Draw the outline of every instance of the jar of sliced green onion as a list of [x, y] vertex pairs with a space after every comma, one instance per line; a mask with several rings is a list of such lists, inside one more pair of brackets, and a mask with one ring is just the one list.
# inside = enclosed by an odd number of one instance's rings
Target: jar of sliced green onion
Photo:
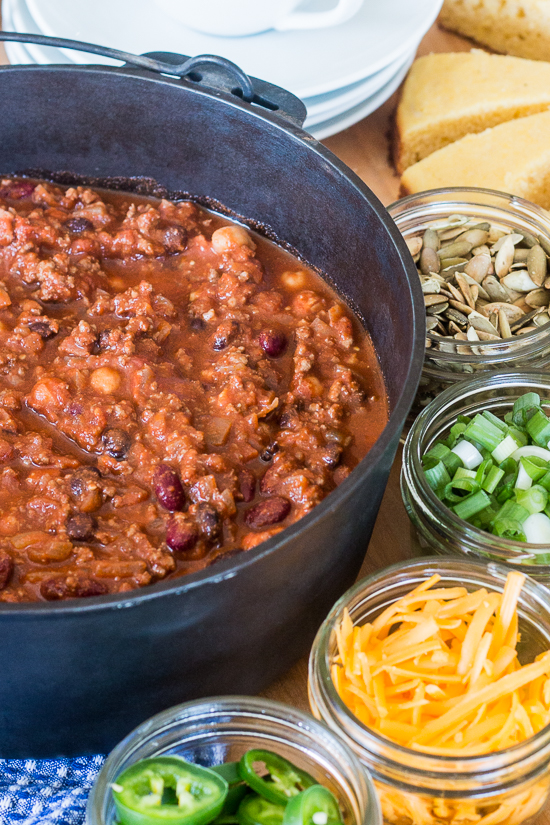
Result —
[[414, 548], [423, 553], [431, 551], [441, 555], [471, 555], [508, 564], [550, 585], [550, 376], [534, 373], [511, 372], [482, 376], [453, 386], [443, 392], [423, 410], [411, 428], [404, 447], [401, 487], [404, 504], [412, 523]]

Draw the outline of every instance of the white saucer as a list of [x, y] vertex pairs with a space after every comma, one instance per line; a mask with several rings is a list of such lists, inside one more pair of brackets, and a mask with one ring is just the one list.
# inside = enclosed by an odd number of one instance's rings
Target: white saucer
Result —
[[395, 78], [405, 66], [410, 66], [411, 60], [416, 53], [418, 44], [402, 58], [366, 81], [345, 88], [340, 92], [333, 92], [323, 96], [325, 102], [321, 108], [311, 101], [316, 101], [320, 98], [307, 98], [303, 101], [307, 107], [308, 117], [307, 123], [312, 126], [333, 118], [348, 111], [352, 108], [365, 102], [374, 96]]
[[322, 140], [347, 129], [366, 117], [381, 106], [398, 88], [405, 77], [415, 57], [416, 48], [407, 62], [390, 82], [370, 98], [362, 103], [348, 110], [341, 115], [309, 127], [307, 118], [303, 128], [309, 132], [318, 140]]
[[[77, 39], [122, 49], [139, 54], [148, 51], [172, 51], [187, 54], [216, 53], [234, 61], [247, 73], [274, 83], [291, 91], [302, 99], [325, 94], [365, 79], [406, 55], [413, 49], [434, 21], [442, 4], [442, 0], [367, 0], [358, 14], [348, 22], [329, 29], [281, 32], [271, 31], [248, 37], [224, 38], [205, 35], [187, 28], [166, 16], [148, 0], [96, 0], [92, 3], [81, 0], [27, 0], [27, 6], [40, 31], [46, 34]], [[65, 51], [66, 57], [77, 63], [88, 63], [91, 59], [84, 53]], [[94, 57], [94, 63], [106, 61]]]

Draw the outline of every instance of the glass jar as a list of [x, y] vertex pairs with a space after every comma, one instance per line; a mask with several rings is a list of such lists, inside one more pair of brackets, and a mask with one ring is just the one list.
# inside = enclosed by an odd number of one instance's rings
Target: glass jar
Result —
[[[337, 602], [318, 632], [310, 655], [309, 670], [310, 704], [313, 714], [341, 736], [354, 751], [371, 774], [380, 798], [384, 821], [393, 825], [498, 825], [519, 825], [533, 820], [547, 801], [550, 790], [550, 726], [512, 748], [484, 755], [457, 758], [421, 753], [395, 743], [362, 724], [340, 699], [331, 677], [331, 665], [337, 652], [336, 628], [341, 622], [344, 609], [348, 610], [354, 626], [370, 622], [385, 609], [435, 573], [442, 577], [437, 586], [460, 586], [472, 591], [483, 587], [501, 593], [503, 589], [508, 571], [503, 565], [458, 559], [424, 558], [394, 565], [360, 581]], [[536, 655], [550, 648], [550, 595], [546, 589], [532, 580], [526, 579], [518, 604], [519, 628], [522, 636], [520, 658], [523, 663], [531, 662]]]
[[460, 414], [472, 416], [487, 409], [501, 418], [511, 410], [516, 399], [530, 390], [539, 393], [543, 404], [550, 405], [550, 376], [534, 373], [511, 372], [501, 374], [483, 375], [455, 385], [446, 390], [419, 415], [410, 430], [403, 449], [401, 476], [401, 491], [404, 504], [412, 524], [413, 549], [417, 554], [431, 552], [441, 555], [467, 555], [500, 562], [519, 570], [550, 586], [550, 547], [502, 538], [477, 528], [460, 518], [447, 506], [440, 501], [428, 485], [422, 466], [422, 456], [438, 438], [447, 438], [449, 430]]
[[[535, 331], [499, 341], [473, 342], [458, 341], [453, 338], [441, 338], [427, 331], [425, 360], [418, 391], [407, 422], [407, 428], [426, 405], [444, 389], [481, 371], [488, 372], [513, 369], [538, 370], [550, 365], [550, 323]], [[442, 221], [455, 214], [490, 222], [498, 228], [529, 233], [539, 240], [550, 254], [550, 214], [536, 205], [518, 197], [490, 190], [461, 187], [453, 187], [428, 191], [406, 197], [390, 205], [388, 211], [405, 239], [421, 235], [433, 222]], [[443, 348], [435, 350], [436, 344]]]
[[173, 707], [154, 716], [136, 728], [112, 751], [102, 768], [88, 798], [86, 817], [86, 825], [111, 825], [116, 821], [111, 784], [121, 772], [139, 760], [160, 755], [179, 755], [187, 760], [207, 767], [230, 761], [238, 761], [247, 750], [254, 748], [273, 750], [307, 772], [333, 792], [339, 801], [346, 825], [382, 825], [380, 806], [370, 777], [344, 742], [310, 716], [282, 703], [252, 697], [228, 696], [190, 702]]

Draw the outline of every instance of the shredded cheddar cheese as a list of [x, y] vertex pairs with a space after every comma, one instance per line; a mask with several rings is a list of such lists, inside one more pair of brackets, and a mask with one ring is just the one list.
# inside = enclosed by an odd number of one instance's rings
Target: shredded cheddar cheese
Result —
[[[430, 754], [452, 758], [488, 754], [517, 745], [550, 724], [550, 650], [524, 666], [518, 661], [517, 646], [519, 640], [517, 604], [525, 577], [516, 571], [509, 573], [502, 595], [482, 588], [470, 593], [463, 587], [435, 588], [440, 578], [437, 574], [383, 611], [372, 623], [355, 627], [347, 611], [336, 629], [337, 651], [330, 668], [339, 697], [362, 723], [389, 739], [420, 754]], [[452, 800], [405, 792], [376, 781], [386, 822], [420, 825], [476, 823], [483, 825], [520, 825], [539, 811], [549, 794], [548, 778], [503, 798], [486, 798], [481, 805], [470, 799]]]

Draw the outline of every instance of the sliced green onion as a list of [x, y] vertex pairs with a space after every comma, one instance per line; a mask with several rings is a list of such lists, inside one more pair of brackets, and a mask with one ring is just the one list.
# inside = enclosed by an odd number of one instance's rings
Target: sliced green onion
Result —
[[508, 429], [508, 425], [488, 410], [485, 410], [482, 414], [486, 419], [499, 429], [500, 429], [505, 435]]
[[525, 490], [529, 489], [533, 483], [532, 479], [521, 462], [520, 461], [518, 474], [515, 485], [516, 489]]
[[493, 533], [498, 536], [503, 538], [507, 538], [519, 541], [525, 541], [526, 539], [521, 523], [512, 519], [507, 518], [503, 519], [495, 519], [493, 526]]
[[446, 455], [450, 454], [450, 450], [444, 443], [440, 442], [436, 442], [430, 449], [422, 458], [422, 462], [425, 463], [426, 460], [431, 459], [437, 459], [438, 461], [442, 461]]
[[543, 513], [534, 513], [527, 518], [523, 524], [523, 528], [525, 536], [525, 540], [530, 543], [539, 544], [550, 545], [550, 518]]
[[550, 440], [550, 420], [541, 409], [538, 409], [529, 420], [526, 425], [527, 432], [534, 442], [541, 447], [547, 447], [548, 443]]
[[458, 421], [452, 426], [450, 430], [449, 436], [446, 442], [447, 446], [452, 450], [466, 428], [468, 424]]
[[529, 392], [523, 395], [516, 400], [513, 406], [512, 415], [512, 419], [515, 426], [521, 427], [525, 427], [530, 417], [537, 408], [540, 408], [540, 397], [537, 393]]
[[507, 427], [507, 435], [511, 435], [513, 437], [520, 447], [529, 444], [529, 438], [527, 434], [523, 431], [513, 426]]
[[463, 435], [467, 440], [476, 442], [492, 453], [504, 439], [504, 435], [503, 431], [484, 416], [477, 414], [467, 427]]
[[484, 491], [479, 490], [453, 506], [454, 512], [461, 518], [466, 520], [483, 510], [491, 504], [489, 497]]
[[546, 490], [550, 491], [550, 470], [548, 470], [546, 474], [541, 478], [539, 479], [537, 483], [541, 486], [545, 488]]
[[548, 491], [538, 485], [533, 485], [529, 490], [516, 490], [516, 499], [517, 503], [527, 509], [530, 514], [537, 513], [544, 511], [548, 503]]
[[452, 448], [452, 452], [456, 454], [460, 458], [467, 469], [474, 469], [483, 461], [483, 457], [477, 448], [467, 440], [461, 440]]
[[513, 459], [517, 461], [522, 457], [529, 456], [536, 456], [550, 462], [550, 450], [534, 445], [527, 445], [519, 448], [512, 456]]
[[424, 471], [426, 479], [432, 490], [436, 491], [440, 488], [448, 484], [451, 480], [448, 472], [442, 461], [432, 458], [427, 461], [424, 466]]
[[491, 458], [485, 458], [481, 464], [478, 467], [475, 474], [475, 478], [479, 485], [483, 485], [482, 484], [490, 468], [494, 466], [493, 462]]
[[493, 493], [501, 480], [505, 476], [505, 471], [501, 468], [493, 465], [489, 470], [486, 476], [481, 485], [484, 490], [489, 493]]
[[534, 456], [524, 456], [520, 458], [520, 463], [533, 481], [536, 482], [545, 475], [549, 468], [548, 464], [549, 463], [538, 457]]
[[497, 446], [493, 451], [491, 455], [496, 463], [500, 464], [514, 454], [518, 450], [518, 445], [514, 438], [510, 435], [507, 435]]
[[512, 499], [508, 499], [501, 507], [497, 513], [496, 519], [510, 519], [517, 521], [521, 524], [529, 515], [529, 511], [524, 507]]

